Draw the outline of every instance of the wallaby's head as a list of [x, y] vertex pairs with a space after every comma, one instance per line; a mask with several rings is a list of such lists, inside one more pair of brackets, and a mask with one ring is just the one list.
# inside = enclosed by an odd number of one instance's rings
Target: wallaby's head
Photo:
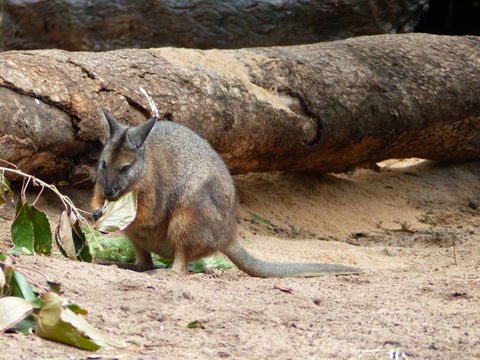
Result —
[[109, 200], [115, 200], [119, 197], [132, 189], [140, 178], [144, 170], [146, 164], [145, 157], [145, 143], [158, 118], [154, 116], [145, 123], [135, 127], [128, 127], [121, 124], [106, 111], [102, 109], [101, 114], [105, 126], [107, 130], [107, 134], [103, 149], [100, 158], [97, 170], [97, 182], [104, 196]]

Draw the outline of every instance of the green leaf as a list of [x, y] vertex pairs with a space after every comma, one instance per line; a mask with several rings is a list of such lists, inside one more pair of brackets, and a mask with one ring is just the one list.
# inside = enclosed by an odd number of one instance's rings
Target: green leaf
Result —
[[78, 221], [73, 225], [73, 238], [77, 255], [78, 260], [85, 262], [92, 262], [93, 258], [91, 254], [86, 236]]
[[15, 219], [11, 227], [11, 231], [12, 241], [16, 248], [24, 248], [33, 253], [34, 251], [33, 243], [34, 235], [33, 223], [31, 221], [29, 217], [28, 205], [24, 199], [20, 198], [17, 203], [16, 210], [16, 214]]
[[36, 324], [34, 317], [31, 315], [28, 316], [13, 327], [9, 329], [14, 332], [26, 334], [32, 334]]
[[14, 326], [21, 321], [30, 314], [33, 310], [32, 304], [28, 301], [24, 299], [18, 297], [12, 296], [9, 296], [0, 298], [0, 333], [4, 332]]
[[122, 347], [126, 346], [124, 342], [108, 338], [92, 326], [81, 316], [76, 314], [69, 309], [65, 299], [58, 295], [52, 292], [47, 292], [41, 297], [45, 304], [38, 314], [37, 325], [35, 331], [39, 336], [88, 350], [96, 350], [102, 347], [111, 346]]
[[168, 268], [172, 266], [173, 262], [173, 260], [165, 258], [155, 254], [153, 254], [152, 258], [155, 266], [163, 267], [164, 268]]
[[20, 198], [17, 203], [15, 220], [12, 225], [11, 229], [12, 241], [16, 248], [16, 250], [24, 248], [30, 253], [36, 252], [42, 254], [51, 254], [51, 248], [52, 236], [49, 222], [45, 214], [26, 202], [25, 198]]
[[86, 236], [75, 215], [69, 211], [63, 211], [55, 234], [55, 240], [62, 254], [72, 260], [77, 260], [87, 262], [92, 262], [92, 257]]
[[34, 249], [37, 254], [42, 254], [47, 255], [51, 254], [52, 244], [52, 234], [49, 221], [45, 213], [40, 211], [33, 206], [30, 206], [30, 218], [33, 225], [34, 235]]
[[13, 271], [13, 295], [16, 296], [20, 297], [30, 302], [32, 302], [35, 300], [36, 296], [34, 293], [32, 286], [30, 284], [22, 274], [17, 271]]
[[70, 310], [76, 314], [83, 315], [87, 315], [88, 313], [88, 311], [82, 308], [79, 305], [75, 304], [68, 304], [67, 306]]
[[22, 274], [17, 271], [13, 271], [12, 282], [12, 295], [20, 297], [32, 303], [35, 308], [39, 308], [42, 306], [42, 302], [40, 298], [36, 296], [31, 285]]
[[137, 194], [134, 190], [120, 197], [118, 200], [110, 202], [107, 199], [102, 210], [102, 216], [97, 221], [94, 227], [97, 230], [101, 232], [112, 232], [125, 229], [135, 218], [137, 209]]
[[194, 320], [196, 321], [193, 321], [187, 324], [187, 328], [204, 328], [204, 327], [198, 320]]
[[54, 293], [61, 294], [63, 292], [61, 288], [61, 283], [47, 280], [47, 283], [51, 291], [56, 292]]

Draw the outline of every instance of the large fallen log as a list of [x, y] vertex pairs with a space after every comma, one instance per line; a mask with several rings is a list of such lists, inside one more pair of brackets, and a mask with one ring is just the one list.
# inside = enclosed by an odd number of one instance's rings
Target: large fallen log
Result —
[[480, 38], [410, 34], [363, 37], [341, 41], [300, 46], [207, 51], [167, 48], [143, 50], [121, 50], [103, 53], [69, 52], [54, 50], [5, 52], [0, 55], [0, 158], [19, 164], [22, 168], [42, 176], [50, 175], [75, 181], [89, 173], [98, 155], [102, 133], [98, 112], [103, 106], [127, 124], [138, 124], [150, 116], [148, 102], [139, 90], [139, 85], [150, 91], [164, 118], [185, 124], [207, 138], [221, 154], [233, 173], [285, 170], [312, 170], [324, 172], [341, 172], [356, 166], [385, 159], [415, 156], [432, 159], [466, 161], [480, 158]]
[[181, 0], [102, 0], [90, 1], [68, 0], [4, 0], [3, 29], [5, 49], [26, 49], [59, 48], [69, 50], [85, 50], [96, 51], [126, 48], [146, 48], [166, 46], [197, 48], [234, 48], [260, 46], [287, 45], [310, 43], [327, 40], [335, 40], [354, 36], [387, 33], [399, 33], [412, 31], [427, 7], [428, 0], [341, 0], [329, 1], [307, 0], [298, 1], [284, 0]]

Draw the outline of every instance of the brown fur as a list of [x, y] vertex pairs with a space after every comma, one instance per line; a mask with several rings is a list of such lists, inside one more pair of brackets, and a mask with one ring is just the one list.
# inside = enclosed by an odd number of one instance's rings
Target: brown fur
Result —
[[91, 201], [91, 205], [92, 209], [101, 209], [103, 206], [105, 201], [105, 197], [104, 197], [98, 184], [95, 184], [93, 197]]

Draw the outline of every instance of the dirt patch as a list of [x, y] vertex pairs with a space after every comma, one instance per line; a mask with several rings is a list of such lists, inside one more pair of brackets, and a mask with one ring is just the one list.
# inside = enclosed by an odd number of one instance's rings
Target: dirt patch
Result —
[[[239, 221], [244, 245], [261, 258], [294, 261], [335, 262], [365, 268], [364, 274], [345, 276], [326, 275], [317, 278], [263, 279], [252, 278], [235, 269], [207, 274], [153, 276], [112, 267], [68, 261], [60, 257], [23, 256], [19, 260], [22, 264], [39, 270], [63, 284], [65, 296], [91, 311], [88, 320], [103, 331], [127, 340], [131, 347], [121, 350], [103, 350], [97, 353], [107, 359], [385, 359], [392, 358], [447, 359], [480, 358], [480, 320], [478, 316], [480, 295], [480, 230], [478, 224], [480, 197], [480, 163], [461, 165], [438, 165], [426, 162], [411, 167], [409, 162], [390, 163], [380, 171], [358, 170], [351, 174], [334, 175], [292, 174], [247, 175], [236, 178], [240, 201]], [[0, 359], [88, 359], [90, 353], [30, 336], [6, 334], [0, 337]], [[13, 208], [1, 210], [0, 246], [7, 247]], [[57, 214], [53, 198], [45, 197], [41, 203], [55, 223]], [[87, 204], [89, 193], [85, 191], [72, 191], [78, 203]], [[196, 320], [202, 324], [200, 328], [190, 329], [185, 325]]]

